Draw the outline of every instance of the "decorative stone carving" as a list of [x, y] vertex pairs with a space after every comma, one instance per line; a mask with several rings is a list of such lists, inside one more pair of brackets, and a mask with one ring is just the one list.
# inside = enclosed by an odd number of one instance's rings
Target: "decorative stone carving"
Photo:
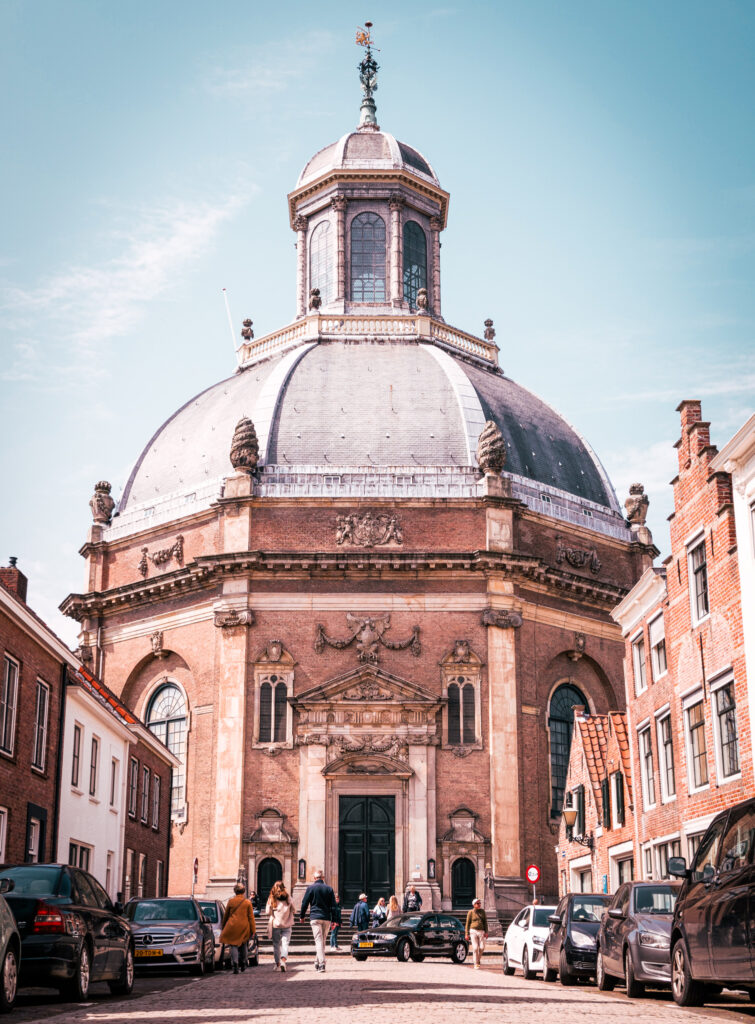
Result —
[[500, 628], [517, 628], [521, 627], [523, 621], [522, 616], [519, 612], [511, 610], [497, 610], [488, 608], [483, 611], [482, 616], [482, 624], [485, 626], [494, 626]]
[[565, 546], [559, 537], [557, 540], [556, 559], [556, 563], [560, 564], [565, 561], [574, 568], [588, 568], [593, 575], [598, 575], [602, 565], [595, 549], [579, 549]]
[[488, 420], [479, 436], [476, 454], [477, 462], [484, 474], [499, 475], [503, 469], [506, 461], [506, 443], [496, 423], [492, 420]]
[[266, 652], [267, 660], [275, 663], [279, 662], [283, 653], [283, 643], [279, 640], [273, 640], [266, 646]]
[[331, 205], [336, 212], [341, 212], [345, 211], [347, 204], [347, 200], [345, 196], [339, 194], [331, 197]]
[[470, 660], [470, 648], [469, 641], [465, 640], [456, 640], [451, 657], [452, 662], [459, 664], [462, 663], [468, 663]]
[[267, 747], [264, 746], [260, 747], [261, 751], [272, 758], [278, 756], [281, 752], [282, 747], [276, 746], [271, 746]]
[[494, 321], [489, 318], [484, 321], [484, 325], [485, 329], [483, 335], [485, 340], [492, 343], [494, 340], [496, 333], [493, 325]]
[[434, 216], [430, 218], [429, 224], [432, 231], [438, 231], [442, 230], [443, 224], [441, 218]]
[[577, 652], [581, 654], [585, 652], [586, 646], [586, 637], [584, 633], [578, 632], [574, 632], [574, 648]]
[[408, 648], [416, 658], [421, 654], [418, 626], [413, 627], [411, 636], [403, 641], [392, 641], [386, 638], [384, 634], [390, 627], [390, 615], [386, 614], [378, 618], [356, 616], [347, 612], [346, 619], [353, 631], [349, 638], [342, 640], [328, 636], [323, 626], [318, 624], [314, 648], [319, 655], [326, 645], [342, 651], [356, 641], [359, 662], [375, 664], [379, 661], [378, 644], [390, 650], [404, 650]]
[[253, 322], [251, 319], [247, 318], [243, 321], [241, 335], [242, 339], [246, 342], [251, 341], [254, 337], [254, 333], [252, 328]]
[[346, 772], [349, 774], [364, 774], [369, 775], [390, 774], [390, 770], [384, 765], [377, 762], [365, 761], [363, 762], [352, 762], [346, 766]]
[[627, 515], [627, 519], [630, 524], [645, 527], [649, 503], [649, 497], [645, 494], [643, 484], [639, 483], [632, 483], [629, 489], [629, 496], [625, 502], [625, 507]]
[[403, 195], [399, 194], [393, 194], [389, 199], [389, 208], [391, 212], [399, 212], [404, 206], [406, 201]]
[[237, 472], [256, 473], [259, 454], [259, 443], [253, 423], [248, 417], [244, 417], [236, 424], [230, 450], [230, 460], [233, 467]]
[[417, 293], [416, 304], [418, 311], [427, 311], [429, 307], [428, 293], [426, 288], [420, 288]]
[[366, 547], [394, 545], [399, 546], [403, 544], [403, 535], [398, 516], [394, 514], [378, 514], [367, 512], [361, 515], [354, 513], [336, 516], [336, 544], [341, 545]]
[[315, 287], [310, 290], [309, 308], [316, 311], [319, 310], [322, 304], [320, 289]]
[[293, 223], [293, 227], [297, 232], [302, 231], [306, 231], [308, 224], [307, 218], [301, 215], [297, 215], [294, 219]]
[[138, 565], [139, 572], [145, 579], [148, 574], [150, 562], [156, 567], [161, 567], [174, 559], [179, 566], [183, 566], [183, 545], [184, 539], [182, 535], [178, 535], [175, 542], [170, 546], [150, 553], [147, 547], [141, 548], [141, 558]]
[[464, 758], [468, 756], [475, 748], [471, 746], [455, 746], [449, 748], [453, 755], [459, 758]]
[[93, 655], [92, 648], [88, 645], [81, 645], [76, 649], [75, 654], [84, 665], [90, 665], [93, 661]]
[[94, 522], [105, 525], [110, 525], [112, 518], [112, 514], [115, 506], [115, 502], [111, 495], [111, 484], [107, 481], [102, 480], [96, 483], [94, 489], [94, 493], [89, 503], [91, 509]]
[[255, 620], [253, 611], [250, 609], [231, 609], [223, 611], [215, 611], [214, 616], [214, 626], [225, 629], [239, 627], [248, 627], [253, 625]]
[[361, 701], [390, 700], [392, 696], [390, 692], [382, 689], [378, 684], [371, 682], [365, 682], [351, 688], [343, 693], [343, 699], [351, 701]]
[[157, 657], [164, 657], [163, 644], [163, 632], [159, 630], [150, 635], [150, 639], [151, 647], [153, 655]]

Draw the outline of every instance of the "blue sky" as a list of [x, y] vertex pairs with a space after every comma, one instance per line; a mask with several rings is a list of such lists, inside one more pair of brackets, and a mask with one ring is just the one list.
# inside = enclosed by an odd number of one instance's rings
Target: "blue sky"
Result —
[[78, 628], [55, 611], [65, 594], [82, 589], [84, 564], [77, 552], [86, 537], [93, 481], [105, 477], [119, 494], [133, 462], [157, 426], [190, 396], [233, 371], [235, 365], [221, 289], [227, 287], [235, 325], [251, 315], [258, 336], [292, 320], [295, 300], [295, 237], [288, 227], [285, 196], [310, 155], [356, 125], [360, 99], [354, 29], [366, 17], [374, 21], [381, 68], [377, 98], [381, 127], [420, 149], [430, 160], [452, 199], [442, 255], [444, 317], [455, 326], [481, 334], [484, 318], [494, 317], [504, 371], [549, 401], [588, 438], [608, 469], [622, 502], [633, 479], [644, 482], [651, 498], [650, 522], [658, 547], [667, 552], [678, 401], [699, 396], [715, 442], [725, 442], [755, 407], [755, 120], [754, 3], [723, 0], [512, 2], [435, 5], [374, 2], [365, 10], [348, 3], [148, 2], [5, 0], [0, 8], [1, 194], [0, 273], [0, 392], [5, 428], [2, 449], [2, 564], [13, 553], [30, 579], [29, 602], [71, 643]]

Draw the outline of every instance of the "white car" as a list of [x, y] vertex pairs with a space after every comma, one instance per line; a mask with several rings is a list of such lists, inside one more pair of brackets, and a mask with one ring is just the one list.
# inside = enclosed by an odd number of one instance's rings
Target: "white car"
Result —
[[543, 968], [543, 946], [549, 930], [549, 916], [555, 912], [555, 906], [527, 905], [516, 917], [509, 927], [504, 938], [503, 957], [503, 972], [507, 975], [513, 975], [517, 967], [521, 967], [524, 979], [533, 979]]

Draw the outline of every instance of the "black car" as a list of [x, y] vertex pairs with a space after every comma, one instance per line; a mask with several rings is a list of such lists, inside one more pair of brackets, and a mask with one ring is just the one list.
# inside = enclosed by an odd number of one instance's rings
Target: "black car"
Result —
[[684, 879], [676, 905], [671, 932], [671, 987], [674, 1000], [681, 1006], [700, 1005], [706, 998], [718, 993], [723, 987], [748, 990], [755, 999], [755, 967], [752, 959], [755, 940], [755, 799], [750, 799], [728, 809], [715, 818], [702, 838], [691, 867], [687, 869], [684, 858], [670, 858], [669, 872]]
[[595, 975], [597, 956], [597, 937], [602, 916], [612, 897], [608, 895], [595, 893], [569, 893], [561, 899], [554, 913], [549, 918], [550, 926], [543, 953], [544, 961], [543, 980], [553, 982], [558, 974], [562, 985], [573, 985], [579, 978], [587, 979]]
[[467, 959], [468, 947], [463, 927], [458, 919], [449, 914], [427, 913], [407, 913], [394, 918], [383, 924], [357, 933], [352, 937], [351, 955], [358, 961], [364, 961], [370, 956], [394, 956], [401, 962], [415, 961], [420, 962], [428, 956], [449, 956], [455, 963], [462, 963]]
[[53, 864], [0, 865], [0, 878], [12, 879], [15, 885], [5, 898], [15, 917], [22, 942], [20, 973], [20, 985], [50, 985], [59, 988], [64, 995], [77, 1001], [85, 1001], [91, 982], [107, 981], [112, 992], [123, 995], [131, 993], [134, 976], [134, 946], [129, 924], [117, 911], [99, 882], [87, 872], [67, 865]]
[[666, 987], [670, 986], [670, 941], [673, 913], [680, 886], [678, 882], [664, 881], [635, 881], [621, 884], [602, 920], [599, 932], [596, 977], [598, 988], [604, 991], [613, 989], [618, 979], [624, 979], [627, 995], [631, 998], [642, 997], [646, 985]]

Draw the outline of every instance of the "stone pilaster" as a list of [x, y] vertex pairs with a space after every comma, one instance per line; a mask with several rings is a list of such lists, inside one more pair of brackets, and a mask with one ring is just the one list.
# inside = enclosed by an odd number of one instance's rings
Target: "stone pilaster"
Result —
[[336, 271], [337, 289], [336, 300], [345, 301], [346, 279], [345, 213], [347, 202], [345, 196], [337, 195], [331, 199], [332, 206], [336, 213]]
[[440, 231], [442, 227], [442, 223], [441, 219], [437, 217], [430, 218], [430, 226], [432, 234], [432, 264], [431, 268], [432, 282], [432, 288], [431, 305], [432, 311], [435, 316], [441, 316], [441, 287], [440, 264]]
[[304, 316], [308, 313], [307, 296], [307, 232], [308, 222], [306, 218], [300, 215], [294, 219], [294, 227], [297, 232], [297, 316]]
[[402, 269], [403, 257], [403, 239], [401, 217], [401, 212], [405, 202], [402, 195], [392, 195], [389, 201], [389, 208], [391, 216], [391, 241], [390, 254], [391, 258], [390, 275], [390, 299], [393, 306], [403, 305]]
[[323, 772], [326, 762], [326, 747], [315, 744], [307, 744], [300, 747], [300, 776], [301, 784], [299, 802], [299, 833], [298, 856], [306, 861], [306, 880], [297, 882], [293, 892], [295, 907], [299, 907], [307, 886], [312, 879], [314, 871], [318, 869], [326, 870], [326, 806], [327, 786]]

